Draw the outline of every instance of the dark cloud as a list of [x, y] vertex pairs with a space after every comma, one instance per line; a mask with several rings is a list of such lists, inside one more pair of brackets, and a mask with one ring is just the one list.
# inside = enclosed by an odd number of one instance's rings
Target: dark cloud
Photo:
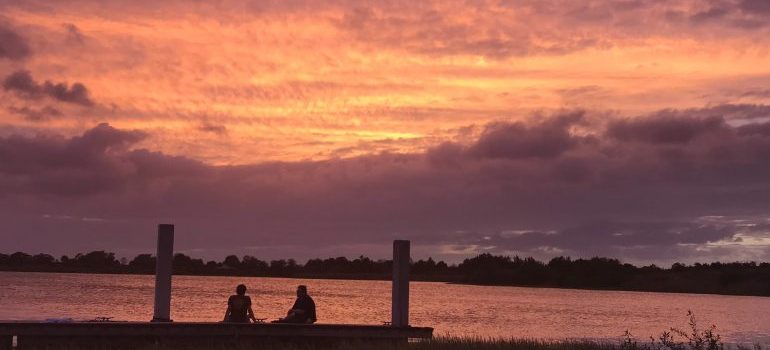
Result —
[[732, 238], [737, 231], [736, 227], [728, 225], [712, 225], [694, 222], [595, 222], [551, 232], [534, 231], [514, 232], [505, 232], [481, 237], [477, 236], [467, 242], [476, 244], [492, 245], [501, 250], [518, 251], [528, 251], [543, 247], [554, 248], [582, 256], [586, 256], [609, 251], [617, 253], [617, 250], [631, 248], [650, 248], [669, 247], [673, 245], [682, 245], [712, 243]]
[[737, 130], [740, 135], [755, 135], [765, 137], [770, 137], [770, 122], [766, 123], [762, 123], [750, 124], [738, 127]]
[[14, 113], [24, 116], [24, 119], [35, 122], [41, 122], [50, 120], [62, 116], [62, 112], [57, 109], [50, 106], [46, 106], [38, 109], [37, 108], [24, 106], [19, 108], [13, 107], [9, 107], [8, 110]]
[[91, 154], [104, 154], [110, 152], [121, 151], [141, 140], [146, 137], [145, 133], [138, 131], [124, 131], [115, 128], [106, 123], [101, 123], [92, 129], [88, 130], [81, 136], [74, 137], [67, 142], [67, 147], [82, 155]]
[[603, 93], [606, 90], [601, 87], [594, 85], [588, 86], [582, 86], [575, 88], [558, 89], [557, 92], [565, 98], [572, 99], [577, 99], [584, 98], [587, 96], [591, 96]]
[[758, 120], [770, 118], [770, 105], [754, 104], [724, 104], [707, 108], [697, 109], [691, 109], [683, 110], [677, 113], [684, 115], [690, 115], [709, 116], [722, 117], [727, 120]]
[[763, 0], [741, 0], [739, 5], [741, 10], [748, 13], [755, 14], [770, 14], [770, 2]]
[[445, 8], [436, 4], [417, 8], [392, 4], [372, 7], [347, 9], [344, 18], [337, 24], [343, 29], [351, 32], [362, 42], [398, 47], [411, 51], [431, 55], [460, 55], [467, 54], [483, 56], [495, 59], [503, 59], [509, 57], [546, 54], [551, 55], [565, 54], [586, 48], [604, 45], [604, 40], [597, 36], [587, 36], [574, 32], [570, 35], [554, 32], [549, 33], [532, 31], [530, 27], [521, 21], [511, 19], [515, 15], [501, 10], [495, 13], [487, 12], [486, 6], [482, 2], [472, 5], [464, 4], [473, 8], [464, 10], [476, 13], [486, 13], [487, 17], [472, 16], [466, 21], [457, 22], [445, 12], [459, 11], [451, 5]]
[[[607, 48], [624, 44], [629, 40], [650, 37], [671, 37], [675, 30], [675, 36], [698, 39], [714, 37], [715, 33], [722, 37], [753, 35], [760, 42], [767, 37], [768, 17], [767, 2], [763, 0], [696, 1], [688, 0], [660, 1], [602, 1], [582, 2], [558, 0], [519, 0], [503, 2], [494, 1], [458, 2], [424, 2], [419, 6], [409, 3], [397, 2], [379, 3], [365, 7], [341, 6], [346, 15], [336, 23], [342, 29], [349, 32], [362, 43], [394, 48], [430, 55], [471, 55], [497, 59], [522, 56], [543, 55], [562, 55], [590, 48]], [[462, 17], [452, 16], [460, 12], [465, 13]]]
[[527, 123], [523, 122], [507, 122], [491, 123], [485, 127], [478, 139], [472, 145], [463, 145], [456, 143], [447, 142], [430, 149], [426, 153], [429, 162], [436, 165], [456, 165], [462, 156], [474, 159], [506, 159], [511, 160], [533, 158], [556, 158], [568, 151], [577, 147], [582, 142], [588, 141], [585, 137], [572, 135], [571, 128], [582, 121], [585, 113], [584, 111], [574, 111], [550, 117], [543, 121]]
[[426, 153], [427, 159], [429, 163], [435, 166], [457, 166], [461, 160], [466, 151], [464, 146], [460, 144], [452, 142], [445, 142], [430, 149]]
[[[692, 260], [718, 251], [713, 242], [739, 244], [736, 233], [748, 224], [765, 223], [770, 200], [770, 138], [766, 124], [753, 123], [736, 126], [711, 114], [713, 109], [664, 111], [632, 119], [606, 120], [606, 116], [580, 111], [537, 116], [529, 122], [492, 123], [472, 143], [446, 142], [423, 153], [403, 154], [386, 153], [321, 161], [279, 162], [237, 166], [216, 166], [137, 148], [141, 140], [152, 135], [118, 129], [102, 124], [75, 137], [11, 136], [0, 138], [0, 214], [4, 241], [14, 242], [14, 246], [37, 245], [35, 251], [54, 249], [49, 240], [64, 248], [100, 231], [100, 249], [142, 242], [152, 247], [152, 226], [161, 220], [175, 222], [181, 230], [180, 249], [210, 249], [218, 251], [242, 251], [248, 247], [292, 246], [311, 257], [320, 249], [345, 246], [385, 246], [394, 238], [411, 238], [419, 246], [431, 246], [438, 255], [441, 246], [459, 246], [534, 254], [607, 255], [644, 261]], [[103, 223], [61, 223], [53, 229], [39, 220], [41, 214], [104, 218]], [[719, 248], [737, 259], [750, 248]], [[16, 232], [28, 232], [27, 227], [38, 227], [35, 240]], [[144, 234], [135, 236], [139, 223], [146, 226]], [[368, 254], [368, 251], [343, 251], [339, 254]], [[750, 218], [737, 225], [731, 217]], [[718, 221], [702, 219], [711, 216], [725, 218]], [[741, 237], [760, 233], [744, 230]], [[54, 238], [52, 231], [69, 239]]]
[[491, 124], [486, 128], [477, 142], [468, 150], [471, 155], [482, 158], [506, 158], [510, 159], [536, 157], [550, 158], [558, 156], [573, 147], [579, 142], [578, 138], [570, 134], [569, 127], [581, 120], [583, 112], [577, 112], [569, 114], [561, 115], [539, 124], [530, 126], [521, 123], [507, 123]]
[[26, 40], [13, 29], [0, 19], [0, 58], [4, 58], [12, 60], [21, 60], [26, 58], [31, 54], [31, 50]]
[[34, 80], [31, 75], [28, 71], [21, 70], [13, 73], [6, 77], [3, 83], [3, 88], [7, 91], [17, 91], [21, 93], [30, 95], [39, 94], [39, 86]]
[[195, 172], [197, 162], [187, 159], [165, 156], [143, 150], [129, 150], [132, 146], [146, 137], [143, 132], [118, 130], [106, 124], [101, 124], [79, 136], [68, 138], [42, 136], [34, 138], [15, 136], [0, 138], [0, 176], [5, 186], [0, 186], [8, 193], [32, 193], [44, 195], [77, 196], [124, 190], [130, 184], [150, 178], [156, 178]]
[[749, 89], [740, 93], [739, 97], [755, 97], [766, 98], [770, 97], [770, 89], [764, 89], [760, 88], [758, 89]]
[[719, 6], [715, 6], [710, 8], [706, 10], [700, 11], [692, 15], [691, 19], [697, 23], [702, 22], [721, 19], [728, 15], [730, 12], [729, 8]]
[[663, 265], [679, 262], [692, 263], [692, 262], [766, 260], [770, 255], [765, 247], [748, 247], [739, 245], [744, 241], [738, 235], [741, 229], [732, 225], [715, 225], [692, 222], [648, 222], [640, 223], [598, 222], [556, 231], [531, 231], [511, 232], [489, 235], [468, 235], [465, 243], [454, 245], [455, 249], [468, 249], [472, 251], [533, 256], [546, 260], [558, 255], [584, 257], [602, 256], [621, 257], [622, 261], [640, 264], [652, 263]]
[[721, 26], [728, 28], [736, 28], [746, 30], [753, 30], [762, 29], [770, 24], [766, 15], [770, 12], [770, 7], [765, 0], [727, 0], [723, 1], [712, 1], [704, 2], [705, 8], [697, 11], [689, 16], [695, 25], [709, 24]]
[[67, 34], [67, 41], [78, 44], [83, 44], [85, 41], [85, 36], [75, 24], [69, 23], [65, 23], [61, 25], [63, 26]]
[[[593, 48], [603, 49], [626, 45], [648, 38], [685, 38], [692, 39], [749, 38], [765, 43], [770, 25], [766, 0], [733, 0], [715, 1], [681, 0], [660, 1], [612, 0], [603, 1], [527, 0], [498, 1], [494, 0], [463, 1], [375, 2], [363, 5], [355, 1], [342, 0], [318, 2], [299, 1], [257, 2], [251, 4], [223, 1], [216, 4], [202, 3], [191, 4], [173, 1], [148, 9], [139, 5], [120, 2], [105, 4], [90, 11], [117, 20], [136, 18], [154, 18], [170, 19], [188, 15], [208, 15], [215, 13], [228, 23], [255, 17], [270, 18], [312, 14], [322, 20], [330, 21], [360, 44], [437, 56], [444, 55], [471, 55], [494, 59], [536, 55], [562, 55]], [[74, 24], [66, 23], [69, 41], [78, 42], [84, 37]], [[268, 95], [275, 92], [257, 90], [250, 93]], [[280, 91], [284, 94], [292, 94], [298, 91]]]
[[14, 92], [25, 98], [32, 99], [37, 99], [46, 96], [62, 102], [76, 104], [89, 107], [95, 104], [90, 98], [88, 89], [81, 83], [73, 83], [71, 86], [66, 83], [54, 83], [47, 80], [42, 84], [37, 83], [33, 78], [30, 72], [25, 70], [19, 70], [7, 76], [3, 82], [3, 86], [4, 90]]
[[[538, 55], [563, 55], [587, 49], [604, 49], [632, 44], [638, 40], [661, 38], [715, 39], [726, 38], [749, 38], [765, 43], [768, 36], [767, 2], [763, 0], [736, 0], [714, 1], [682, 0], [658, 1], [615, 0], [609, 1], [523, 0], [504, 1], [488, 0], [468, 1], [376, 2], [364, 4], [355, 1], [344, 0], [319, 2], [297, 1], [258, 2], [246, 4], [223, 1], [216, 4], [202, 3], [191, 4], [173, 1], [148, 9], [139, 5], [120, 2], [105, 4], [89, 11], [118, 21], [136, 18], [148, 18], [177, 19], [181, 16], [217, 14], [223, 21], [232, 22], [257, 18], [282, 18], [288, 16], [312, 14], [321, 20], [330, 21], [360, 45], [371, 45], [379, 49], [393, 49], [433, 56], [470, 55], [494, 59]], [[276, 93], [289, 97], [303, 92], [289, 87], [264, 87], [241, 93], [269, 96]], [[82, 42], [83, 34], [74, 24], [66, 23], [67, 41]]]
[[219, 135], [223, 135], [227, 133], [227, 129], [224, 125], [220, 125], [209, 123], [204, 123], [198, 127], [198, 130], [205, 132], [213, 133]]
[[719, 117], [709, 117], [705, 118], [695, 117], [685, 117], [671, 116], [666, 111], [654, 116], [635, 119], [627, 119], [612, 122], [608, 128], [608, 135], [617, 139], [639, 141], [651, 143], [687, 143], [700, 136], [710, 132], [714, 132], [724, 128], [725, 124], [723, 118]]

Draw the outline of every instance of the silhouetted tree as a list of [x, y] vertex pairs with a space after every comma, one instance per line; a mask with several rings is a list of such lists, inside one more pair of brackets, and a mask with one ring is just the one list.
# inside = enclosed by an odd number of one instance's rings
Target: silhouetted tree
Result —
[[156, 259], [150, 254], [140, 254], [133, 258], [128, 264], [129, 269], [134, 272], [150, 274], [155, 272]]
[[48, 254], [38, 254], [31, 257], [30, 262], [34, 265], [44, 266], [53, 265], [53, 264], [56, 260], [54, 257]]
[[8, 263], [12, 266], [19, 266], [28, 265], [31, 261], [31, 256], [28, 254], [20, 252], [15, 252], [9, 256]]
[[268, 274], [269, 270], [269, 265], [264, 261], [258, 259], [252, 256], [246, 255], [243, 259], [241, 263], [241, 269], [246, 275], [255, 276], [264, 276]]
[[230, 255], [225, 258], [223, 265], [228, 267], [229, 268], [234, 270], [238, 270], [240, 267], [241, 263], [238, 257], [234, 255]]
[[201, 274], [205, 271], [205, 266], [202, 259], [194, 259], [190, 257], [180, 253], [174, 255], [173, 262], [172, 264], [174, 273], [181, 274]]
[[[493, 255], [488, 253], [466, 259], [458, 265], [449, 265], [442, 261], [437, 262], [431, 258], [411, 262], [412, 277], [418, 279], [479, 284], [635, 290], [762, 295], [770, 297], [770, 262], [697, 263], [690, 265], [675, 263], [667, 270], [654, 265], [638, 267], [609, 258], [573, 259], [569, 257], [555, 257], [546, 264], [529, 257], [525, 258]], [[344, 257], [310, 259], [303, 265], [292, 259], [273, 260], [268, 263], [252, 256], [245, 256], [241, 259], [234, 255], [227, 256], [222, 262], [212, 261], [208, 262], [182, 254], [176, 254], [173, 259], [173, 270], [175, 274], [194, 275], [226, 275], [337, 278], [364, 279], [389, 279], [392, 269], [392, 260], [374, 261], [367, 257], [361, 256], [352, 260]], [[156, 258], [149, 254], [140, 254], [131, 259], [116, 259], [113, 252], [94, 251], [86, 254], [78, 254], [71, 258], [65, 255], [58, 260], [47, 254], [30, 255], [26, 253], [0, 254], [0, 270], [13, 271], [86, 272], [97, 273], [134, 273], [149, 274], [154, 272]]]

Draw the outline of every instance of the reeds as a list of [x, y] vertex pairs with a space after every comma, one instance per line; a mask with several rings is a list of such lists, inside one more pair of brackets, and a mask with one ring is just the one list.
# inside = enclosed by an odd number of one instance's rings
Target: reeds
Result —
[[[148, 348], [147, 350], [283, 350], [629, 350], [622, 341], [615, 342], [609, 341], [575, 340], [557, 341], [530, 339], [501, 339], [457, 337], [439, 337], [430, 340], [398, 344], [394, 343], [359, 341], [345, 341], [337, 343], [320, 344], [316, 343], [281, 343], [265, 344], [258, 346], [247, 346], [231, 347], [227, 346], [215, 347], [170, 347]], [[678, 342], [670, 343], [666, 346], [661, 346], [660, 341], [641, 345], [636, 349], [658, 349], [695, 350], [688, 342]], [[763, 346], [757, 345], [749, 346], [735, 345], [724, 346], [724, 350], [763, 350]]]
[[565, 341], [553, 341], [530, 339], [501, 339], [465, 337], [438, 337], [433, 339], [415, 342], [403, 343], [397, 343], [362, 341], [345, 341], [334, 343], [314, 343], [310, 342], [296, 343], [280, 343], [264, 344], [257, 346], [249, 346], [193, 347], [150, 347], [145, 350], [254, 350], [258, 349], [263, 350], [569, 350], [622, 350], [620, 343], [575, 340]]

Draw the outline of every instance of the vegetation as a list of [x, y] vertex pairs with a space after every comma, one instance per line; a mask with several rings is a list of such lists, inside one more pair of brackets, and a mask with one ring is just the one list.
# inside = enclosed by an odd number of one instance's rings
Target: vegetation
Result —
[[673, 327], [668, 331], [663, 332], [656, 338], [651, 336], [648, 342], [642, 343], [636, 340], [630, 332], [626, 331], [620, 342], [583, 340], [550, 341], [535, 339], [520, 339], [515, 338], [503, 339], [471, 337], [439, 337], [425, 341], [396, 344], [346, 341], [346, 342], [329, 344], [309, 343], [286, 344], [274, 343], [261, 344], [257, 347], [234, 347], [243, 350], [255, 349], [284, 350], [355, 350], [363, 349], [372, 350], [549, 350], [726, 350], [763, 350], [763, 346], [755, 343], [751, 348], [741, 344], [728, 346], [723, 343], [714, 325], [704, 329], [700, 328], [692, 311], [688, 311], [688, 331]]
[[720, 335], [716, 333], [716, 326], [712, 325], [704, 330], [699, 329], [693, 312], [688, 310], [689, 323], [690, 330], [686, 331], [678, 328], [670, 328], [670, 331], [664, 331], [657, 339], [651, 336], [649, 344], [639, 344], [628, 330], [625, 333], [624, 340], [622, 343], [622, 350], [724, 350], [725, 348]]
[[[763, 345], [755, 344], [750, 347], [739, 344], [727, 345], [722, 342], [720, 335], [716, 333], [716, 326], [700, 329], [693, 313], [688, 310], [689, 330], [674, 328], [663, 332], [656, 338], [651, 336], [647, 342], [638, 342], [628, 330], [620, 341], [568, 340], [558, 341], [537, 339], [507, 338], [455, 337], [441, 337], [413, 342], [394, 342], [386, 340], [339, 340], [329, 339], [325, 341], [317, 338], [271, 339], [258, 340], [254, 343], [250, 344], [242, 339], [229, 344], [222, 344], [217, 340], [195, 339], [193, 345], [168, 344], [158, 343], [146, 347], [130, 343], [100, 343], [106, 339], [95, 339], [94, 344], [88, 344], [67, 346], [66, 342], [54, 348], [79, 350], [86, 349], [134, 349], [139, 346], [141, 350], [309, 350], [764, 350]], [[176, 339], [185, 343], [185, 339]]]
[[718, 347], [701, 346], [687, 341], [678, 341], [674, 340], [664, 343], [654, 340], [647, 344], [631, 343], [619, 343], [584, 340], [551, 341], [532, 339], [507, 339], [473, 338], [441, 337], [430, 340], [405, 344], [395, 344], [349, 341], [331, 344], [307, 343], [284, 344], [286, 343], [262, 344], [255, 346], [201, 347], [168, 347], [150, 348], [146, 350], [212, 350], [225, 349], [248, 350], [254, 349], [275, 350], [727, 350], [763, 350], [762, 345], [754, 345], [750, 348], [739, 345], [729, 347], [719, 343]]
[[579, 350], [622, 350], [616, 344], [587, 341], [570, 341], [556, 342], [540, 340], [516, 339], [503, 340], [499, 339], [471, 338], [437, 338], [429, 341], [397, 344], [360, 341], [347, 341], [339, 343], [326, 344], [318, 343], [287, 343], [261, 344], [257, 346], [200, 347], [151, 347], [146, 350], [222, 350], [226, 349], [245, 350], [259, 349], [270, 350], [566, 350], [570, 349]]
[[[770, 296], [770, 263], [741, 262], [727, 263], [713, 263], [686, 265], [677, 263], [666, 269], [653, 265], [638, 267], [609, 258], [573, 259], [566, 257], [556, 257], [545, 263], [533, 259], [482, 254], [453, 265], [431, 259], [414, 261], [411, 266], [413, 280], [436, 281], [471, 284], [618, 290], [701, 293]], [[393, 263], [388, 260], [375, 261], [363, 256], [352, 260], [344, 257], [309, 260], [303, 265], [293, 259], [265, 261], [251, 256], [238, 257], [234, 255], [228, 256], [221, 262], [198, 259], [177, 253], [173, 261], [174, 273], [182, 275], [213, 275], [358, 279], [389, 279]], [[142, 254], [130, 259], [117, 259], [112, 252], [95, 251], [85, 254], [56, 258], [47, 254], [32, 255], [20, 252], [8, 255], [0, 253], [0, 270], [20, 271], [153, 274], [155, 267], [155, 258], [149, 254]]]

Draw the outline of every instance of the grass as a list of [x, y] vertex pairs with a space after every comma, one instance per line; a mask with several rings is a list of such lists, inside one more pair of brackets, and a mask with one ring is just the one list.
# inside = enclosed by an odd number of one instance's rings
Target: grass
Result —
[[528, 339], [494, 339], [474, 338], [440, 337], [431, 340], [399, 344], [378, 342], [356, 341], [346, 341], [330, 344], [308, 343], [283, 343], [263, 344], [251, 346], [177, 347], [150, 347], [145, 350], [254, 350], [258, 349], [263, 350], [565, 350], [569, 349], [582, 350], [622, 350], [620, 343], [615, 344], [590, 341], [551, 341]]
[[[498, 339], [482, 338], [438, 337], [431, 340], [400, 344], [376, 343], [361, 341], [344, 341], [340, 343], [329, 344], [307, 343], [287, 344], [283, 343], [263, 344], [256, 346], [239, 346], [231, 347], [225, 346], [203, 347], [159, 347], [147, 348], [147, 350], [271, 350], [631, 350], [635, 349], [658, 350], [698, 350], [698, 346], [685, 341], [678, 341], [674, 340], [664, 343], [657, 339], [643, 344], [620, 341], [615, 342], [607, 341], [574, 340], [560, 341], [551, 341], [532, 339]], [[720, 345], [722, 350], [763, 350], [763, 346], [757, 345], [750, 347], [737, 345], [731, 346]]]
[[550, 341], [531, 339], [510, 339], [506, 340], [500, 339], [460, 338], [437, 338], [428, 342], [413, 344], [407, 349], [422, 350], [466, 350], [470, 349], [491, 350], [563, 350], [571, 349], [582, 350], [615, 350], [619, 349], [618, 344], [614, 344], [607, 342], [600, 342], [584, 340], [554, 341]]
[[[433, 339], [424, 341], [397, 344], [393, 343], [358, 341], [344, 341], [333, 343], [303, 342], [290, 343], [280, 342], [272, 343], [268, 342], [250, 345], [189, 345], [147, 346], [139, 350], [289, 350], [698, 350], [699, 345], [692, 343], [688, 340], [678, 341], [669, 337], [665, 342], [656, 339], [646, 343], [640, 344], [632, 340], [606, 341], [576, 340], [554, 341], [531, 339], [503, 339], [460, 337], [438, 337]], [[45, 349], [93, 350], [120, 349], [135, 349], [131, 347], [124, 347], [119, 344], [106, 347], [81, 347], [75, 346], [48, 348]], [[726, 346], [720, 343], [719, 350], [764, 350], [762, 346], [756, 345], [750, 347], [738, 345]], [[706, 347], [701, 349], [710, 349]]]
[[[759, 343], [752, 346], [738, 345], [725, 345], [716, 331], [716, 326], [712, 325], [703, 329], [699, 327], [694, 314], [688, 310], [688, 329], [671, 328], [667, 331], [663, 331], [657, 338], [651, 337], [645, 341], [637, 340], [629, 331], [625, 331], [625, 336], [617, 341], [571, 340], [558, 341], [534, 339], [511, 338], [507, 339], [472, 337], [458, 337], [442, 336], [427, 340], [412, 342], [398, 342], [351, 340], [343, 340], [337, 341], [300, 339], [276, 341], [262, 340], [257, 339], [255, 344], [224, 344], [218, 343], [211, 345], [198, 343], [194, 345], [159, 345], [140, 348], [142, 350], [306, 350], [569, 350], [742, 350], [766, 350]], [[90, 350], [117, 349], [136, 349], [130, 345], [112, 343], [108, 346], [102, 347], [98, 346], [86, 348]], [[83, 350], [87, 349], [76, 345], [60, 349]]]

